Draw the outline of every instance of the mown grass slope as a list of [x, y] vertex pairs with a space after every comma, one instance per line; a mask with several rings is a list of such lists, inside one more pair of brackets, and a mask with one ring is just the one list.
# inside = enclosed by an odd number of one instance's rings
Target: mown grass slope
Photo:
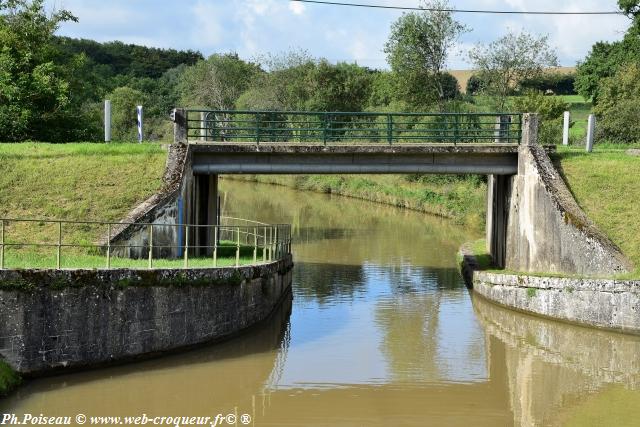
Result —
[[600, 229], [612, 239], [631, 260], [636, 266], [635, 278], [640, 276], [640, 222], [639, 218], [640, 204], [640, 157], [626, 153], [630, 146], [610, 145], [597, 145], [593, 153], [586, 153], [583, 148], [573, 148], [559, 147], [555, 158], [557, 166], [561, 170], [570, 189], [579, 204]]
[[[82, 221], [119, 221], [134, 207], [160, 188], [167, 154], [158, 144], [96, 144], [90, 143], [62, 144], [20, 143], [16, 144], [0, 144], [0, 218], [55, 219]], [[5, 242], [52, 243], [57, 241], [57, 225], [43, 223], [8, 223], [5, 232]], [[106, 232], [106, 227], [88, 226], [67, 226], [64, 233], [66, 243], [81, 244], [92, 244]], [[53, 249], [33, 251], [43, 257], [54, 258]], [[12, 256], [10, 248], [6, 254], [8, 260]]]

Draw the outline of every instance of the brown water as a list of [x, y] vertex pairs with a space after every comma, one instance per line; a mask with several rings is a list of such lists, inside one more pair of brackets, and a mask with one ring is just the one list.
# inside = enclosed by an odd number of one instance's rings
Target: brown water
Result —
[[503, 309], [469, 294], [456, 270], [455, 252], [462, 242], [476, 237], [473, 233], [448, 221], [416, 213], [333, 196], [303, 193], [279, 187], [223, 181], [224, 214], [294, 224], [295, 269], [292, 306], [286, 303], [271, 320], [241, 337], [214, 346], [154, 360], [113, 368], [32, 381], [0, 404], [3, 413], [86, 416], [214, 416], [219, 413], [250, 414], [253, 426], [371, 426], [437, 426], [640, 425], [640, 339], [549, 321]]

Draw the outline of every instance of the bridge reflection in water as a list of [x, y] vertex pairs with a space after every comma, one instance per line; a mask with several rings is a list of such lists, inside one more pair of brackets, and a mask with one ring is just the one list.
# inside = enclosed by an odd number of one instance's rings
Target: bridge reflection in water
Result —
[[290, 317], [287, 307], [259, 329], [218, 346], [161, 359], [108, 369], [35, 381], [1, 404], [3, 412], [30, 412], [66, 415], [82, 412], [91, 415], [207, 415], [237, 411], [251, 414], [255, 425], [471, 425], [475, 426], [518, 425], [600, 425], [603, 416], [614, 425], [633, 425], [638, 418], [640, 374], [640, 338], [592, 330], [520, 314], [469, 296], [456, 270], [454, 254], [460, 242], [474, 237], [474, 233], [441, 219], [352, 200], [224, 180], [222, 184], [225, 214], [260, 213], [260, 220], [293, 222], [296, 259], [293, 308]]

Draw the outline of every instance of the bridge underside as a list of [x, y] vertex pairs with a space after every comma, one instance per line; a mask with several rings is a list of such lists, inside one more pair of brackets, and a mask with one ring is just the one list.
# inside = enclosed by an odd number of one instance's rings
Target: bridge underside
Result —
[[219, 143], [205, 144], [190, 144], [192, 151], [192, 170], [195, 175], [238, 174], [356, 174], [433, 173], [509, 175], [517, 174], [518, 145], [512, 144], [485, 144], [481, 145], [463, 144], [454, 145], [450, 144], [362, 145], [325, 146], [321, 145], [281, 144], [229, 144]]

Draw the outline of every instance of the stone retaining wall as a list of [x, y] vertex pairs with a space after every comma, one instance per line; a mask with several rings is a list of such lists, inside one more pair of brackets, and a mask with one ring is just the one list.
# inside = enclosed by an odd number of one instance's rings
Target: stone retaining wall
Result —
[[491, 301], [507, 307], [551, 318], [579, 324], [640, 335], [640, 280], [624, 280], [604, 279], [539, 277], [526, 275], [508, 274], [480, 271], [474, 271], [471, 285], [476, 293]]
[[222, 339], [233, 335], [267, 318], [284, 298], [290, 297], [292, 261], [290, 256], [283, 260], [266, 265], [231, 268], [175, 270], [44, 270], [0, 271], [0, 357], [19, 373], [31, 376], [68, 368], [83, 368], [166, 352]]

